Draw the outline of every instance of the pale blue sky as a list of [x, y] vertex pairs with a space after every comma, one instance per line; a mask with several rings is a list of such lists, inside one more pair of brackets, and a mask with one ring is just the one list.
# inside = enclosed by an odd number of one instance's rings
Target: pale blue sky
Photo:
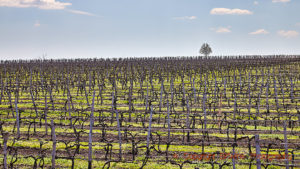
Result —
[[168, 0], [0, 0], [0, 59], [36, 59], [47, 53], [47, 58], [69, 58], [114, 57], [174, 56], [193, 56], [198, 55], [199, 47], [205, 42], [209, 43], [213, 50], [213, 55], [267, 54], [300, 54], [300, 0]]

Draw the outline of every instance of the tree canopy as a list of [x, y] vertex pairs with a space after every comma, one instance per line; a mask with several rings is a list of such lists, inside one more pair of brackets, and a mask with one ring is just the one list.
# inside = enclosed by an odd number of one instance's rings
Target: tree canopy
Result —
[[212, 53], [212, 50], [210, 46], [208, 45], [210, 44], [204, 43], [201, 47], [201, 48], [199, 52], [199, 53], [204, 55], [207, 56]]

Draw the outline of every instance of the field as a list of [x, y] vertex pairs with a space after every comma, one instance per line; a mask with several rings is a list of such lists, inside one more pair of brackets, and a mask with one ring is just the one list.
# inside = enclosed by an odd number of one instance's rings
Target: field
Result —
[[9, 61], [1, 61], [0, 66], [0, 133], [0, 168], [156, 168], [269, 168], [300, 168], [300, 56], [242, 56], [240, 57], [173, 57], [151, 58], [103, 59]]

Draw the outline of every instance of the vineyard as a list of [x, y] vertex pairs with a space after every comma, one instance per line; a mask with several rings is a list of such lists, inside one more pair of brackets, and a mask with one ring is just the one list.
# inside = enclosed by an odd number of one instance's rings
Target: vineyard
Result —
[[149, 168], [153, 169], [166, 168], [261, 168], [265, 169], [286, 168], [300, 168], [300, 56], [242, 56], [238, 57], [176, 57], [109, 59], [84, 59], [62, 60], [0, 61], [0, 168]]

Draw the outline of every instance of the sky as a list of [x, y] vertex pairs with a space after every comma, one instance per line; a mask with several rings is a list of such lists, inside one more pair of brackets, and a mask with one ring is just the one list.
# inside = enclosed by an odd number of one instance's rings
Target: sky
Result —
[[300, 0], [0, 0], [0, 60], [23, 59], [35, 59], [44, 58], [49, 59], [68, 58], [149, 57], [172, 56], [197, 56], [202, 43], [208, 43], [211, 47], [214, 55], [254, 55], [289, 54], [300, 54]]

